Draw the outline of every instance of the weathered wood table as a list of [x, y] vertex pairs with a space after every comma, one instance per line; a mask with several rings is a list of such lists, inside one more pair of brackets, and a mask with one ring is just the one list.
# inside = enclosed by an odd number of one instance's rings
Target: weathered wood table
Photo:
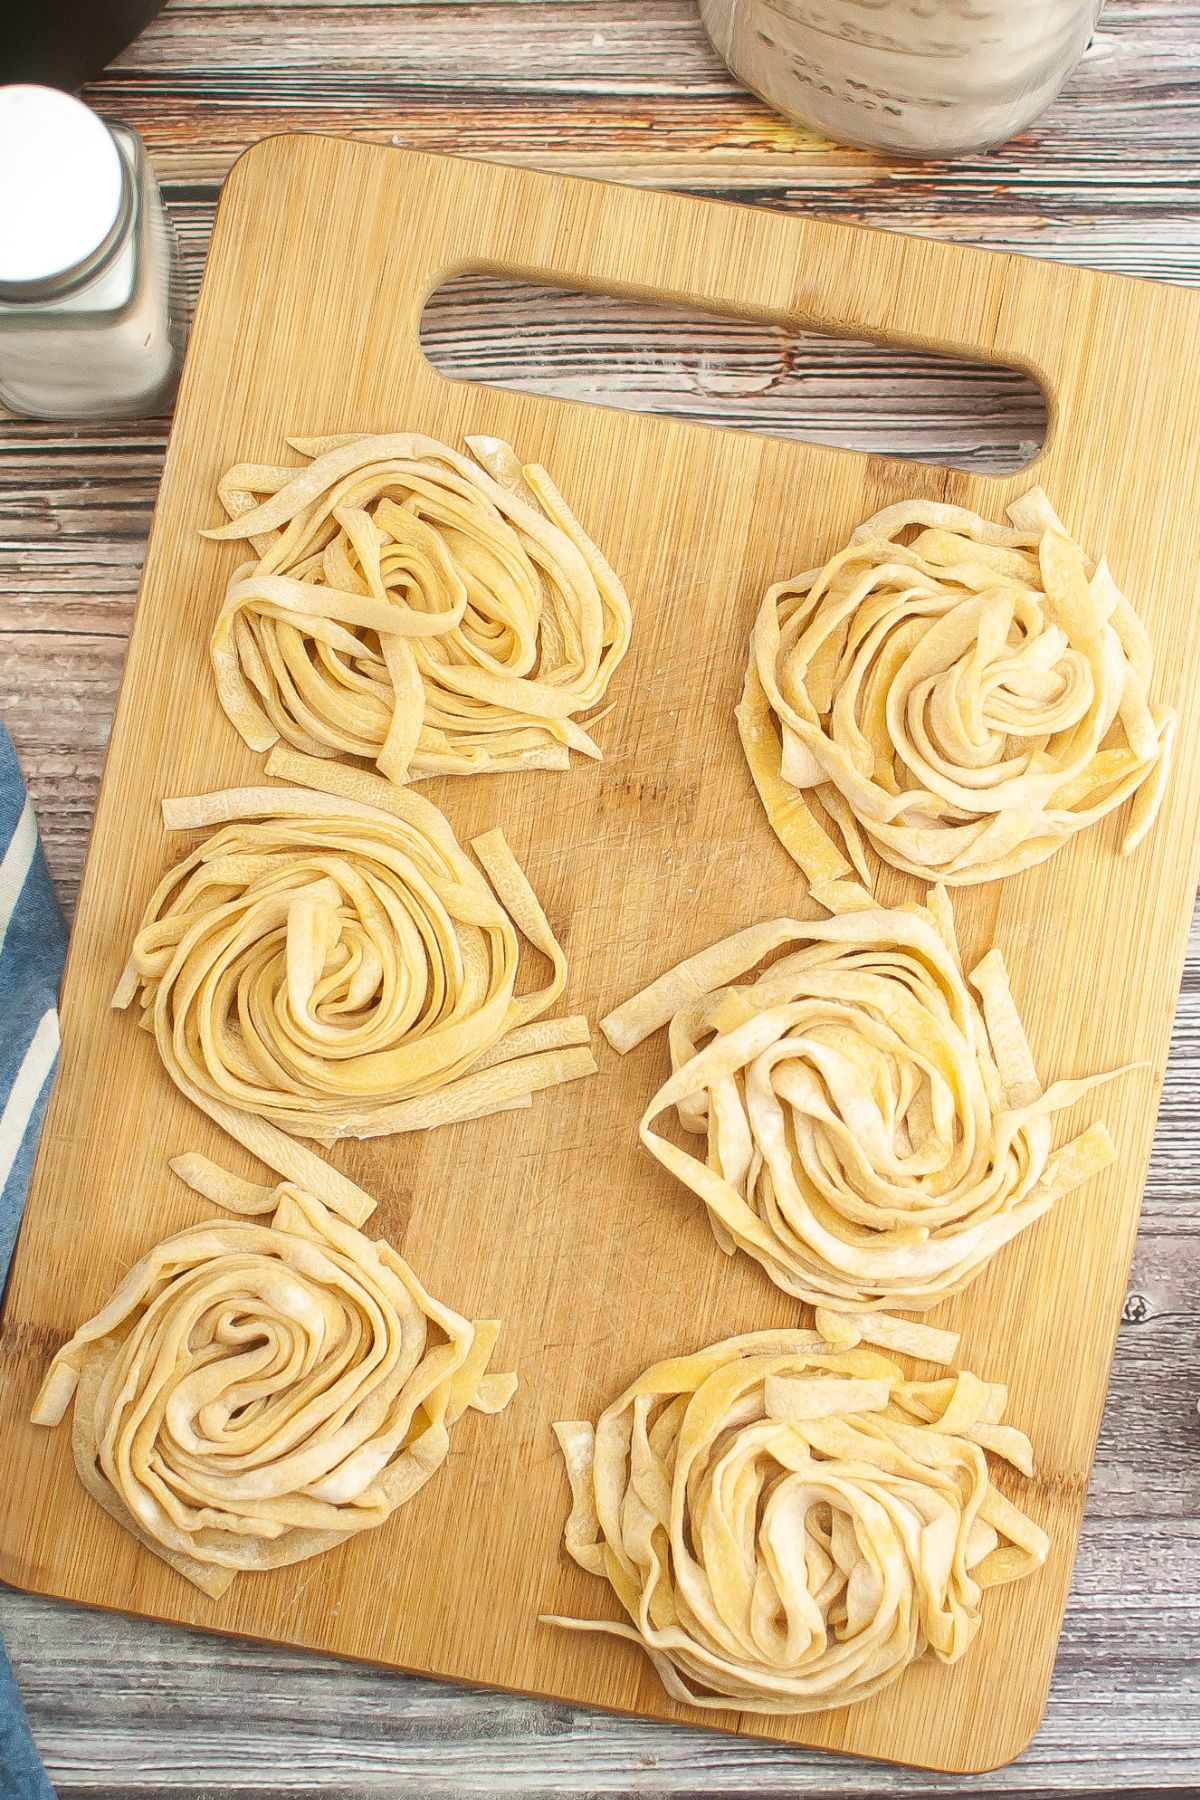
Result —
[[[1049, 1711], [1029, 1751], [1009, 1770], [963, 1783], [426, 1682], [0, 1593], [0, 1618], [44, 1756], [61, 1795], [113, 1800], [350, 1796], [1200, 1793], [1200, 1146], [1200, 939], [1193, 940], [1125, 1317]], [[983, 243], [1160, 278], [1200, 284], [1200, 0], [1112, 0], [1092, 49], [1049, 118], [1011, 146], [950, 165], [901, 165], [827, 145], [782, 122], [733, 84], [707, 46], [690, 0], [484, 0], [480, 4], [178, 0], [86, 97], [136, 127], [148, 143], [184, 247], [189, 298], [195, 293], [220, 183], [236, 154], [260, 136], [293, 129], [361, 133], [380, 141], [510, 160]], [[427, 353], [453, 373], [982, 468], [1017, 466], [1039, 441], [1041, 400], [1020, 378], [863, 346], [815, 344], [791, 333], [471, 280], [438, 295], [426, 316]], [[0, 419], [0, 706], [26, 767], [59, 890], [69, 906], [78, 880], [166, 434], [165, 422], [76, 430]]]

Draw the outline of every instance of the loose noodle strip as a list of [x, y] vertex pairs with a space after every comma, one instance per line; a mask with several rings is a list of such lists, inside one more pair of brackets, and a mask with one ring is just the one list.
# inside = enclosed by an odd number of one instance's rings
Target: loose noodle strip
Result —
[[[153, 1032], [166, 1071], [185, 1094], [255, 1154], [277, 1162], [281, 1132], [329, 1144], [344, 1136], [365, 1137], [432, 1128], [527, 1104], [536, 1091], [595, 1072], [586, 1019], [542, 1020], [565, 986], [567, 964], [546, 916], [500, 832], [490, 831], [472, 844], [487, 879], [464, 854], [445, 818], [424, 798], [365, 773], [278, 750], [267, 771], [313, 787], [236, 789], [163, 803], [169, 829], [219, 828], [164, 877], [148, 905], [113, 1005], [128, 1006], [140, 992], [144, 1026]], [[551, 963], [547, 985], [518, 996], [519, 934]]]
[[828, 563], [770, 588], [757, 618], [738, 723], [750, 768], [774, 831], [815, 887], [855, 872], [869, 886], [868, 843], [884, 861], [926, 880], [956, 885], [997, 879], [1043, 861], [1067, 839], [1133, 798], [1122, 849], [1130, 851], [1148, 831], [1163, 797], [1175, 724], [1174, 712], [1149, 700], [1153, 656], [1145, 629], [1103, 562], [1093, 566], [1037, 488], [1009, 509], [1010, 526], [996, 525], [965, 509], [915, 499], [867, 519]]
[[[308, 1558], [382, 1524], [429, 1480], [448, 1456], [450, 1428], [467, 1409], [499, 1412], [515, 1392], [516, 1376], [487, 1372], [499, 1324], [469, 1321], [430, 1296], [406, 1261], [384, 1240], [371, 1241], [331, 1212], [316, 1193], [287, 1179], [272, 1188], [241, 1180], [194, 1153], [170, 1165], [189, 1186], [230, 1210], [271, 1220], [212, 1220], [166, 1238], [131, 1270], [110, 1300], [55, 1356], [33, 1409], [34, 1424], [56, 1427], [74, 1399], [73, 1450], [78, 1474], [91, 1496], [129, 1532], [212, 1598], [221, 1598], [238, 1572], [272, 1569]], [[375, 1203], [360, 1191], [359, 1212], [365, 1217]]]
[[[998, 950], [991, 950], [967, 981], [944, 888], [932, 891], [929, 906], [861, 907], [824, 921], [773, 920], [733, 935], [679, 964], [600, 1022], [611, 1044], [623, 1053], [668, 1022], [672, 1074], [644, 1111], [639, 1133], [650, 1152], [703, 1202], [720, 1247], [750, 1254], [781, 1289], [811, 1304], [832, 1309], [928, 1308], [966, 1286], [1001, 1248], [1049, 1210], [1055, 1200], [1108, 1166], [1115, 1151], [1100, 1122], [1054, 1151], [1051, 1118], [1111, 1075], [1041, 1086]], [[685, 1131], [705, 1138], [705, 1152], [692, 1154], [660, 1134], [655, 1122], [671, 1108]], [[786, 953], [748, 980], [741, 979], [780, 950]]]
[[1049, 1553], [1047, 1535], [991, 1485], [985, 1449], [1032, 1474], [1032, 1449], [1026, 1435], [1002, 1423], [1006, 1390], [964, 1372], [929, 1381], [910, 1380], [890, 1357], [867, 1348], [857, 1334], [835, 1347], [811, 1330], [754, 1332], [653, 1366], [602, 1414], [595, 1427], [585, 1420], [556, 1424], [573, 1498], [564, 1546], [582, 1568], [609, 1581], [630, 1623], [551, 1616], [545, 1623], [624, 1637], [646, 1649], [670, 1697], [695, 1706], [777, 1714], [821, 1711], [865, 1699], [886, 1687], [923, 1655], [951, 1664], [964, 1656], [980, 1625], [983, 1590], [1034, 1572]]
[[367, 759], [396, 784], [437, 775], [567, 766], [571, 748], [597, 759], [602, 753], [577, 718], [599, 705], [630, 641], [631, 615], [625, 589], [539, 465], [521, 465], [509, 446], [493, 438], [468, 439], [470, 458], [429, 437], [404, 433], [289, 440], [307, 467], [235, 466], [221, 481], [218, 493], [231, 522], [203, 534], [214, 539], [249, 539], [258, 557], [233, 571], [211, 641], [211, 658], [222, 707], [249, 746], [264, 751], [280, 739], [315, 757]]

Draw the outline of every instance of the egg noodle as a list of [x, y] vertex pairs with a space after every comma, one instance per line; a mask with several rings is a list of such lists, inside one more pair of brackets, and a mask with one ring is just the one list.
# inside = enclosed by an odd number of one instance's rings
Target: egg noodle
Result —
[[[926, 906], [878, 907], [858, 888], [859, 906], [825, 921], [772, 920], [737, 933], [676, 966], [600, 1022], [606, 1037], [622, 1053], [668, 1023], [672, 1074], [647, 1106], [639, 1128], [646, 1148], [704, 1202], [719, 1245], [751, 1255], [779, 1287], [811, 1304], [855, 1310], [872, 1307], [928, 1308], [967, 1285], [996, 1252], [1049, 1210], [1056, 1199], [1108, 1166], [1115, 1152], [1104, 1124], [1094, 1123], [1057, 1151], [1052, 1148], [1052, 1117], [1109, 1075], [1042, 1086], [1014, 1003], [1002, 954], [994, 947], [966, 978], [945, 889], [935, 888]], [[703, 1155], [680, 1148], [656, 1128], [661, 1115], [673, 1110], [685, 1131], [705, 1139]], [[740, 979], [779, 950], [785, 953], [749, 979]]]
[[383, 1523], [428, 1481], [448, 1457], [450, 1429], [469, 1407], [488, 1414], [504, 1408], [516, 1387], [515, 1375], [487, 1373], [499, 1325], [469, 1321], [429, 1295], [407, 1262], [384, 1240], [371, 1241], [337, 1213], [369, 1214], [374, 1204], [344, 1178], [294, 1144], [289, 1166], [304, 1177], [265, 1187], [230, 1176], [200, 1155], [180, 1156], [170, 1166], [192, 1187], [229, 1211], [271, 1218], [212, 1219], [164, 1239], [130, 1270], [109, 1302], [58, 1351], [34, 1406], [33, 1423], [55, 1427], [74, 1401], [72, 1448], [80, 1480], [103, 1510], [205, 1593], [219, 1599], [240, 1571], [261, 1571], [303, 1560]]
[[[471, 844], [484, 873], [466, 856], [444, 816], [422, 796], [373, 775], [276, 748], [266, 772], [309, 786], [236, 789], [163, 802], [164, 821], [172, 831], [218, 827], [161, 880], [147, 907], [113, 1005], [126, 1007], [140, 994], [145, 1028], [153, 1032], [165, 1068], [182, 1092], [253, 1152], [272, 1160], [278, 1130], [325, 1143], [423, 1129], [528, 1104], [533, 1092], [595, 1071], [586, 1018], [543, 1019], [566, 985], [566, 961], [535, 895], [498, 829]], [[547, 985], [519, 995], [515, 992], [522, 938], [551, 965]]]
[[870, 886], [867, 844], [887, 863], [929, 881], [953, 885], [997, 879], [1045, 860], [1067, 839], [1133, 798], [1122, 846], [1130, 851], [1148, 831], [1162, 799], [1176, 715], [1149, 700], [1153, 658], [1145, 629], [1102, 561], [1093, 566], [1037, 488], [1007, 509], [1010, 526], [996, 525], [965, 509], [921, 500], [901, 502], [866, 520], [828, 563], [769, 589], [755, 624], [738, 724], [750, 768], [774, 831], [817, 889], [854, 871]]
[[602, 754], [578, 717], [599, 705], [630, 641], [631, 613], [625, 590], [541, 466], [520, 464], [510, 446], [494, 438], [471, 438], [470, 458], [429, 437], [406, 433], [288, 440], [308, 466], [236, 465], [220, 482], [219, 495], [231, 522], [203, 534], [217, 540], [249, 540], [256, 556], [233, 571], [210, 643], [220, 704], [249, 746], [264, 751], [279, 739], [312, 756], [367, 759], [394, 783], [435, 775], [567, 766], [569, 751]]
[[989, 1476], [988, 1452], [1031, 1474], [1032, 1452], [1026, 1435], [1003, 1422], [1007, 1391], [966, 1372], [914, 1381], [872, 1342], [945, 1363], [955, 1355], [953, 1335], [878, 1315], [855, 1319], [818, 1313], [816, 1330], [758, 1331], [653, 1365], [604, 1411], [595, 1425], [580, 1420], [556, 1425], [573, 1496], [564, 1545], [579, 1566], [609, 1582], [630, 1622], [550, 1616], [547, 1623], [628, 1638], [646, 1649], [669, 1696], [694, 1706], [771, 1714], [813, 1712], [869, 1698], [926, 1653], [951, 1664], [963, 1656], [980, 1626], [982, 1593], [1038, 1569], [1049, 1551], [1045, 1532], [999, 1492]]

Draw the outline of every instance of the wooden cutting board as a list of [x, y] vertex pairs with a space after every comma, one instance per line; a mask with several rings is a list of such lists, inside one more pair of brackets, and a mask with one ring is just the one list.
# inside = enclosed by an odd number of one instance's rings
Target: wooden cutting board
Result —
[[[685, 1718], [633, 1646], [539, 1625], [540, 1611], [616, 1616], [615, 1599], [559, 1550], [568, 1496], [549, 1422], [594, 1414], [651, 1361], [747, 1329], [797, 1321], [798, 1309], [751, 1262], [719, 1254], [698, 1204], [638, 1148], [634, 1123], [666, 1063], [661, 1038], [622, 1061], [597, 1037], [600, 1075], [536, 1099], [531, 1109], [425, 1135], [342, 1148], [332, 1158], [380, 1198], [375, 1220], [438, 1295], [464, 1311], [505, 1320], [497, 1366], [518, 1368], [522, 1387], [503, 1418], [462, 1421], [446, 1468], [388, 1526], [307, 1564], [238, 1581], [223, 1601], [211, 1602], [125, 1535], [85, 1497], [72, 1468], [68, 1434], [25, 1423], [49, 1355], [155, 1241], [211, 1211], [166, 1172], [167, 1156], [195, 1147], [262, 1178], [167, 1082], [150, 1039], [107, 1005], [148, 892], [182, 847], [161, 830], [159, 798], [258, 779], [260, 765], [218, 711], [206, 666], [209, 626], [237, 549], [196, 535], [218, 516], [213, 485], [233, 460], [279, 460], [285, 434], [418, 429], [456, 443], [467, 433], [499, 434], [544, 464], [627, 582], [635, 613], [634, 649], [613, 684], [601, 766], [427, 785], [463, 838], [501, 822], [569, 951], [569, 1005], [598, 1016], [679, 957], [748, 922], [812, 907], [755, 798], [733, 726], [750, 622], [767, 584], [825, 558], [877, 507], [919, 493], [998, 513], [1030, 475], [1002, 481], [454, 382], [434, 372], [417, 347], [422, 302], [450, 273], [474, 268], [992, 358], [1031, 371], [1051, 398], [1050, 437], [1035, 474], [1086, 546], [1105, 549], [1157, 646], [1157, 691], [1181, 711], [1180, 754], [1161, 820], [1138, 855], [1120, 859], [1116, 818], [1028, 874], [953, 898], [967, 957], [1002, 946], [1044, 1076], [1142, 1065], [1102, 1095], [1117, 1164], [1008, 1249], [969, 1292], [931, 1316], [961, 1331], [964, 1364], [1011, 1387], [1010, 1417], [1032, 1433], [1039, 1475], [999, 1480], [1050, 1532], [1052, 1555], [1042, 1575], [987, 1596], [983, 1631], [961, 1665], [918, 1667], [871, 1703], [793, 1721], [708, 1714], [702, 1722], [949, 1770], [987, 1770], [1023, 1748], [1044, 1710], [1147, 1165], [1200, 855], [1200, 613], [1195, 606], [1200, 528], [1200, 293], [739, 207], [311, 136], [263, 142], [235, 166], [221, 204], [160, 493], [75, 930], [63, 1002], [64, 1053], [7, 1299], [0, 1350], [0, 1576], [35, 1591], [234, 1633], [656, 1716]], [[886, 874], [882, 897], [915, 896], [917, 885]]]

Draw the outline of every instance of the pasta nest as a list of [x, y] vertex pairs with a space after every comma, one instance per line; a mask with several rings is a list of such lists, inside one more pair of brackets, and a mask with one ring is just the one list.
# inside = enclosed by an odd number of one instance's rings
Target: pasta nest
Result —
[[[585, 1018], [541, 1019], [566, 984], [566, 961], [539, 903], [499, 830], [473, 840], [486, 877], [465, 854], [444, 817], [424, 798], [370, 776], [278, 750], [267, 770], [321, 787], [237, 789], [164, 804], [164, 819], [174, 830], [220, 825], [162, 879], [147, 907], [114, 1005], [128, 1005], [140, 991], [144, 1025], [153, 1032], [165, 1069], [185, 1094], [258, 1155], [274, 1142], [262, 1124], [323, 1142], [421, 1129], [525, 1104], [538, 1089], [594, 1071]], [[550, 962], [547, 985], [521, 995], [515, 992], [522, 936]]]
[[247, 744], [262, 751], [280, 739], [311, 755], [368, 759], [395, 783], [428, 776], [530, 768], [566, 768], [571, 748], [595, 758], [602, 753], [577, 717], [598, 706], [630, 642], [631, 616], [626, 590], [568, 508], [544, 468], [520, 465], [510, 446], [488, 437], [468, 440], [474, 459], [430, 438], [408, 433], [289, 440], [311, 462], [303, 469], [240, 464], [226, 473], [218, 492], [231, 521], [204, 534], [217, 540], [250, 539], [258, 557], [233, 571], [210, 644], [220, 703]]
[[[863, 907], [823, 921], [774, 920], [743, 931], [685, 961], [601, 1022], [607, 1038], [623, 1052], [668, 1020], [672, 1074], [645, 1109], [640, 1135], [654, 1156], [703, 1201], [720, 1246], [750, 1254], [781, 1289], [811, 1304], [836, 1308], [929, 1308], [968, 1284], [1000, 1249], [1046, 1212], [1057, 1198], [1107, 1166], [1115, 1152], [1105, 1127], [1096, 1122], [1059, 1150], [1052, 1149], [1052, 1117], [1108, 1075], [1041, 1087], [1000, 953], [993, 949], [966, 979], [945, 890], [938, 888], [927, 906]], [[704, 1154], [694, 1154], [659, 1133], [655, 1121], [672, 1108], [685, 1131], [705, 1138]], [[781, 949], [786, 953], [747, 982], [735, 979]]]
[[889, 507], [864, 523], [827, 565], [771, 587], [758, 614], [738, 721], [750, 767], [774, 830], [817, 888], [854, 870], [870, 885], [866, 844], [887, 863], [925, 880], [955, 885], [1001, 878], [1044, 860], [1069, 838], [1134, 797], [1122, 847], [1130, 851], [1150, 827], [1163, 794], [1176, 715], [1148, 700], [1153, 658], [1145, 629], [1102, 561], [1093, 567], [1037, 489], [1009, 508], [1010, 526], [999, 526], [961, 508], [917, 500]]
[[[238, 1180], [193, 1154], [171, 1164], [190, 1185], [234, 1211], [273, 1214], [266, 1224], [252, 1219], [212, 1220], [169, 1236], [132, 1268], [108, 1303], [57, 1353], [33, 1411], [34, 1424], [56, 1426], [74, 1398], [73, 1453], [80, 1479], [103, 1509], [206, 1594], [218, 1599], [240, 1571], [266, 1570], [305, 1559], [383, 1523], [424, 1485], [448, 1457], [450, 1428], [467, 1409], [498, 1412], [515, 1391], [516, 1376], [487, 1372], [499, 1325], [467, 1320], [429, 1295], [405, 1260], [385, 1240], [370, 1241], [307, 1187], [286, 1181], [272, 1188]], [[366, 1214], [374, 1203], [307, 1151], [302, 1173], [341, 1210]]]
[[[962, 1658], [979, 1627], [982, 1591], [1029, 1574], [1045, 1561], [1049, 1540], [991, 1483], [986, 1450], [1032, 1474], [1032, 1451], [1026, 1435], [1001, 1423], [1007, 1392], [966, 1372], [930, 1381], [909, 1380], [895, 1361], [844, 1332], [840, 1348], [807, 1330], [759, 1331], [653, 1365], [592, 1424], [576, 1421], [557, 1425], [574, 1499], [564, 1545], [584, 1570], [608, 1579], [630, 1623], [555, 1617], [548, 1622], [626, 1637], [646, 1649], [669, 1695], [694, 1706], [779, 1714], [818, 1711], [862, 1700], [886, 1687], [927, 1652], [946, 1664]], [[910, 1343], [923, 1329], [876, 1318], [874, 1328]]]

